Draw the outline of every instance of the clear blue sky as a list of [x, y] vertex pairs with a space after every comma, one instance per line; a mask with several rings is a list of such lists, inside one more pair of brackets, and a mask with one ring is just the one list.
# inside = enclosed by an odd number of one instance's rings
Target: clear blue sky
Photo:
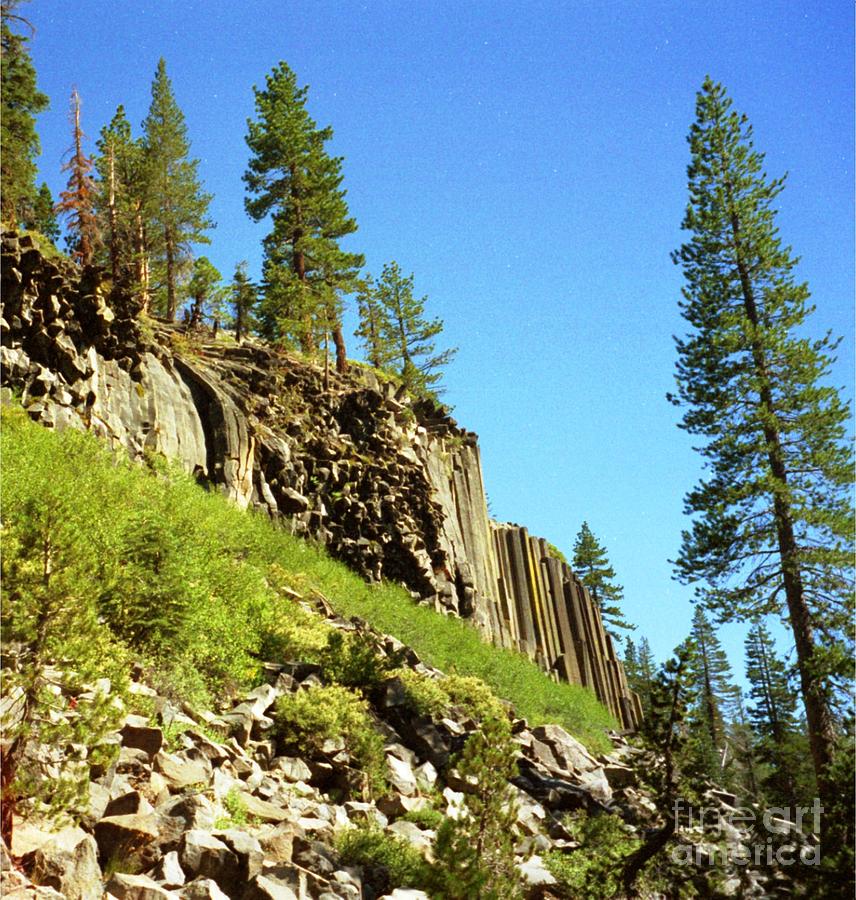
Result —
[[[639, 0], [392, 2], [128, 0], [35, 0], [21, 8], [37, 28], [32, 45], [40, 83], [53, 105], [38, 121], [43, 147], [40, 170], [55, 194], [64, 186], [59, 162], [71, 139], [66, 110], [72, 85], [79, 88], [90, 145], [121, 102], [135, 128], [146, 115], [157, 60], [164, 56], [206, 186], [214, 194], [212, 247], [201, 249], [227, 277], [241, 258], [258, 275], [264, 227], [251, 223], [243, 211], [246, 118], [254, 113], [252, 89], [282, 59], [310, 86], [309, 109], [318, 123], [334, 126], [333, 152], [342, 156], [350, 209], [361, 227], [348, 246], [365, 253], [371, 273], [396, 258], [446, 324], [446, 335], [461, 351], [445, 382], [459, 423], [480, 434], [487, 489], [496, 518], [524, 523], [568, 552], [583, 518], [607, 547], [626, 592], [626, 611], [662, 659], [689, 631], [691, 591], [672, 582], [669, 562], [679, 548], [683, 495], [700, 476], [699, 462], [664, 395], [671, 389], [675, 358], [671, 335], [683, 331], [677, 305], [682, 280], [668, 255], [682, 240], [680, 224], [686, 199], [687, 130], [694, 116], [694, 96], [707, 72], [723, 83], [753, 124], [771, 176], [791, 171], [778, 219], [783, 236], [803, 258], [798, 273], [810, 283], [817, 308], [812, 327], [845, 335], [835, 379], [853, 395], [853, 43], [853, 15], [850, 0], [683, 0]], [[722, 635], [739, 669], [743, 629], [730, 626]]]

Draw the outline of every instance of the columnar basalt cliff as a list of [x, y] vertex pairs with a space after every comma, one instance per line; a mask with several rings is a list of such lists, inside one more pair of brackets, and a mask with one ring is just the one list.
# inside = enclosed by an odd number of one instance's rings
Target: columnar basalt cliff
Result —
[[6, 232], [2, 245], [2, 309], [0, 359], [3, 385], [19, 393], [30, 415], [50, 427], [86, 427], [138, 460], [157, 453], [177, 461], [205, 483], [216, 485], [242, 507], [256, 507], [287, 519], [295, 532], [323, 541], [335, 555], [368, 577], [402, 581], [419, 600], [473, 621], [489, 641], [525, 653], [554, 677], [589, 686], [625, 727], [635, 727], [640, 716], [638, 699], [628, 691], [622, 668], [595, 604], [568, 566], [548, 555], [546, 543], [518, 526], [493, 522], [488, 515], [476, 435], [460, 429], [444, 410], [424, 401], [414, 402], [395, 386], [357, 365], [346, 377], [330, 373], [277, 349], [253, 343], [203, 342], [166, 323], [141, 321], [133, 305], [101, 281], [98, 271], [45, 260], [29, 239]]

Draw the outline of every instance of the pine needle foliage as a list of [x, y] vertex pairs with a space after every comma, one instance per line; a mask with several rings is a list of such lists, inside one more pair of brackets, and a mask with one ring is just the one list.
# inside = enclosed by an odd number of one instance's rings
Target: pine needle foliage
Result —
[[404, 276], [398, 263], [393, 261], [384, 266], [381, 277], [376, 284], [370, 280], [364, 283], [358, 298], [361, 324], [356, 334], [362, 338], [369, 362], [376, 367], [397, 373], [406, 387], [416, 395], [437, 395], [443, 369], [456, 355], [457, 347], [438, 351], [435, 340], [443, 331], [443, 322], [438, 317], [428, 321], [424, 316], [427, 297], [418, 298], [414, 297], [414, 275]]
[[147, 117], [143, 123], [143, 143], [145, 150], [145, 176], [151, 190], [150, 227], [158, 236], [157, 243], [152, 242], [156, 278], [158, 311], [173, 321], [177, 310], [179, 277], [190, 264], [192, 245], [211, 243], [205, 232], [215, 225], [207, 213], [213, 196], [204, 191], [198, 172], [199, 160], [190, 158], [190, 144], [184, 115], [177, 103], [166, 69], [165, 59], [160, 58], [151, 88], [151, 101]]
[[679, 581], [696, 584], [698, 597], [721, 621], [742, 621], [764, 615], [781, 615], [792, 627], [813, 758], [823, 798], [830, 802], [835, 788], [822, 778], [835, 750], [835, 707], [848, 696], [852, 675], [853, 553], [852, 452], [845, 440], [850, 408], [827, 381], [837, 343], [829, 333], [818, 339], [808, 337], [809, 288], [796, 279], [797, 260], [783, 243], [776, 228], [774, 202], [784, 188], [784, 178], [770, 179], [764, 171], [764, 155], [754, 148], [752, 129], [745, 116], [735, 112], [723, 86], [707, 78], [697, 96], [696, 119], [690, 130], [689, 200], [683, 225], [689, 236], [673, 257], [686, 278], [680, 308], [691, 330], [677, 342], [677, 393], [669, 399], [685, 409], [680, 427], [703, 439], [700, 448], [708, 474], [685, 498], [686, 513], [693, 518], [675, 565]]
[[280, 62], [267, 77], [264, 91], [254, 87], [256, 120], [248, 120], [247, 144], [252, 154], [244, 178], [247, 187], [246, 210], [252, 220], [258, 222], [271, 216], [271, 230], [264, 240], [264, 292], [259, 308], [261, 334], [268, 339], [283, 342], [296, 341], [305, 353], [316, 350], [319, 336], [332, 335], [336, 348], [337, 370], [346, 371], [345, 345], [341, 330], [341, 294], [350, 292], [357, 286], [357, 274], [364, 262], [364, 256], [344, 250], [338, 242], [358, 229], [349, 213], [342, 184], [342, 158], [329, 156], [324, 145], [333, 138], [332, 127], [319, 128], [306, 110], [308, 87], [298, 87], [296, 75], [285, 62]]
[[0, 157], [0, 213], [4, 222], [14, 225], [30, 220], [36, 198], [35, 180], [37, 167], [35, 161], [40, 151], [40, 144], [35, 125], [35, 117], [49, 107], [48, 97], [37, 88], [36, 74], [28, 48], [29, 35], [12, 30], [13, 20], [26, 30], [29, 25], [13, 12], [18, 4], [13, 0], [4, 0], [0, 6], [0, 143], [3, 151]]
[[438, 830], [434, 850], [437, 866], [433, 871], [433, 895], [448, 900], [511, 900], [524, 897], [520, 876], [514, 866], [513, 829], [516, 823], [516, 809], [508, 782], [516, 773], [515, 750], [507, 720], [493, 718], [484, 722], [479, 730], [470, 736], [456, 766], [462, 779], [474, 781], [474, 786], [465, 794], [463, 811], [458, 819], [447, 819]]
[[621, 631], [634, 630], [636, 626], [627, 621], [620, 605], [623, 599], [623, 587], [615, 582], [615, 571], [609, 562], [606, 550], [600, 543], [590, 529], [587, 522], [583, 522], [574, 544], [572, 565], [595, 602], [599, 606], [605, 627], [610, 635], [619, 641]]

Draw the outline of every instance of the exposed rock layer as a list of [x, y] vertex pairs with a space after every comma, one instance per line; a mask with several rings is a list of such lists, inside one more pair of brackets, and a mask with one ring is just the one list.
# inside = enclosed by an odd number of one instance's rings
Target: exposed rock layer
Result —
[[241, 507], [257, 507], [289, 520], [294, 531], [323, 541], [335, 555], [368, 577], [403, 581], [417, 599], [474, 621], [487, 640], [522, 651], [555, 677], [590, 687], [626, 728], [638, 724], [640, 713], [595, 605], [568, 566], [548, 556], [546, 544], [518, 526], [492, 522], [488, 515], [476, 435], [460, 429], [443, 409], [424, 402], [414, 403], [393, 385], [358, 367], [345, 377], [330, 373], [328, 384], [321, 369], [268, 346], [203, 343], [164, 323], [141, 324], [132, 305], [119, 295], [108, 296], [97, 271], [46, 261], [28, 238], [5, 233], [2, 246], [2, 384], [20, 392], [29, 414], [49, 427], [88, 427], [135, 458], [161, 453], [221, 489]]

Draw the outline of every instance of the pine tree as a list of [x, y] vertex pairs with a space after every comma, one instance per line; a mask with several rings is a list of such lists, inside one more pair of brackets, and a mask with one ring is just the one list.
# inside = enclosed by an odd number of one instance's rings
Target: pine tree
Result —
[[730, 666], [714, 629], [701, 607], [696, 607], [690, 636], [683, 644], [686, 659], [686, 678], [687, 688], [692, 698], [690, 706], [691, 723], [694, 727], [694, 737], [699, 771], [715, 779], [720, 779], [727, 756], [726, 721], [736, 710], [737, 689], [733, 683]]
[[379, 300], [373, 280], [369, 276], [361, 285], [357, 297], [359, 325], [354, 335], [362, 340], [367, 362], [377, 369], [387, 369], [392, 359], [392, 350], [384, 337], [388, 332], [390, 327], [387, 314]]
[[853, 480], [852, 454], [844, 441], [849, 410], [835, 389], [825, 384], [835, 343], [828, 334], [818, 341], [803, 337], [800, 331], [811, 311], [808, 287], [794, 280], [796, 260], [778, 237], [772, 203], [783, 189], [784, 179], [769, 180], [763, 170], [763, 155], [753, 148], [751, 125], [734, 111], [723, 87], [707, 78], [697, 98], [697, 118], [688, 135], [692, 157], [688, 170], [690, 198], [683, 224], [691, 237], [675, 254], [686, 281], [681, 309], [693, 331], [678, 341], [677, 404], [686, 408], [681, 427], [708, 440], [701, 449], [710, 474], [685, 498], [686, 513], [697, 516], [684, 536], [676, 571], [683, 582], [707, 582], [696, 590], [701, 600], [725, 622], [772, 614], [785, 615], [793, 631], [802, 696], [806, 711], [813, 759], [823, 800], [830, 800], [834, 789], [822, 775], [834, 753], [836, 692], [850, 683], [852, 666], [853, 513], [849, 491]]
[[281, 341], [296, 336], [304, 352], [315, 351], [318, 332], [332, 335], [336, 348], [336, 367], [341, 373], [347, 369], [346, 349], [341, 327], [340, 296], [356, 287], [357, 272], [364, 262], [363, 256], [342, 250], [338, 241], [357, 230], [356, 222], [349, 215], [342, 184], [342, 158], [330, 157], [323, 147], [332, 137], [332, 128], [318, 128], [306, 109], [308, 87], [298, 88], [296, 76], [283, 61], [266, 77], [266, 90], [254, 89], [257, 121], [248, 120], [247, 143], [252, 155], [244, 178], [248, 192], [245, 204], [248, 214], [256, 223], [272, 215], [272, 229], [264, 240], [264, 295], [259, 307], [260, 325], [265, 338]]
[[623, 587], [614, 582], [615, 572], [609, 562], [605, 548], [599, 542], [584, 521], [575, 541], [572, 565], [601, 611], [605, 628], [616, 640], [620, 639], [619, 629], [632, 630], [636, 627], [627, 622], [619, 604], [623, 601]]
[[656, 671], [653, 655], [647, 638], [642, 636], [638, 650], [628, 634], [625, 639], [625, 647], [624, 666], [629, 688], [639, 696], [642, 708], [643, 718], [647, 717], [651, 709], [652, 693]]
[[120, 105], [110, 123], [102, 129], [97, 146], [99, 153], [95, 161], [99, 177], [98, 211], [107, 256], [105, 260], [109, 265], [114, 282], [119, 282], [138, 292], [143, 310], [147, 310], [149, 299], [149, 241], [148, 212], [149, 192], [143, 140], [133, 138], [131, 126], [125, 114], [124, 107]]
[[438, 830], [434, 850], [435, 861], [433, 895], [452, 900], [468, 900], [475, 897], [484, 900], [512, 900], [523, 896], [522, 886], [515, 868], [513, 829], [516, 822], [516, 809], [508, 782], [516, 773], [515, 751], [508, 722], [489, 717], [482, 725], [480, 730], [469, 737], [457, 765], [459, 776], [474, 783], [472, 790], [464, 794], [464, 807], [459, 819], [447, 818]]
[[80, 120], [81, 103], [76, 87], [71, 94], [71, 121], [73, 128], [73, 143], [68, 161], [63, 165], [63, 171], [69, 171], [68, 190], [61, 192], [57, 210], [68, 218], [69, 243], [75, 255], [82, 265], [92, 265], [96, 248], [101, 242], [98, 221], [95, 211], [96, 189], [92, 175], [93, 161], [83, 153], [83, 140], [85, 136], [82, 130]]
[[255, 329], [256, 325], [254, 314], [254, 310], [257, 304], [257, 293], [255, 285], [250, 281], [247, 272], [248, 261], [242, 261], [237, 264], [230, 288], [234, 313], [235, 340], [239, 342], [249, 333]]
[[764, 624], [758, 620], [751, 628], [745, 642], [746, 676], [750, 684], [749, 698], [752, 703], [747, 709], [748, 717], [758, 737], [757, 756], [771, 768], [761, 779], [761, 785], [770, 801], [790, 807], [807, 800], [811, 789], [804, 768], [807, 749], [797, 713], [797, 694], [791, 687], [786, 665], [776, 654], [773, 639]]
[[54, 243], [58, 242], [61, 232], [56, 213], [56, 206], [48, 184], [43, 181], [38, 191], [29, 216], [25, 219], [24, 223], [27, 228], [36, 230], [48, 238]]
[[0, 212], [3, 222], [16, 225], [32, 217], [37, 195], [35, 184], [36, 170], [35, 160], [40, 152], [40, 145], [35, 126], [35, 116], [47, 109], [49, 104], [48, 97], [37, 89], [36, 75], [28, 49], [28, 37], [11, 31], [11, 23], [15, 21], [27, 28], [29, 24], [14, 13], [17, 3], [13, 0], [3, 0], [0, 4], [0, 147]]
[[[71, 449], [67, 457], [69, 471], [57, 472], [56, 461], [43, 452], [38, 437], [27, 444], [4, 446], [4, 460], [19, 477], [4, 480], [3, 547], [0, 574], [4, 660], [0, 722], [3, 734], [1, 819], [3, 840], [10, 846], [15, 808], [21, 799], [43, 804], [52, 815], [86, 808], [89, 802], [89, 767], [108, 746], [98, 744], [118, 724], [122, 713], [121, 699], [129, 660], [126, 652], [101, 624], [96, 600], [102, 585], [103, 555], [92, 535], [98, 533], [100, 510], [91, 504], [82, 509], [78, 498], [67, 490], [71, 467], [83, 458]], [[86, 435], [69, 436], [69, 446], [92, 446]], [[110, 695], [97, 685], [104, 675], [113, 679]], [[84, 484], [87, 473], [76, 473]]]
[[[375, 358], [382, 362], [382, 367], [397, 371], [405, 385], [416, 394], [437, 394], [436, 386], [442, 377], [442, 370], [456, 355], [457, 347], [437, 352], [434, 339], [443, 331], [443, 321], [438, 318], [429, 321], [424, 318], [424, 308], [428, 297], [414, 298], [414, 275], [403, 277], [399, 264], [393, 261], [384, 266], [382, 274], [373, 291], [374, 306], [370, 308], [367, 298], [362, 299], [364, 307], [376, 316], [378, 332], [375, 342]], [[365, 318], [362, 323], [364, 330], [370, 328]]]
[[183, 290], [190, 302], [189, 313], [189, 327], [199, 327], [205, 318], [211, 320], [215, 334], [220, 326], [226, 323], [227, 311], [226, 313], [227, 289], [221, 284], [222, 278], [221, 274], [206, 256], [201, 256], [194, 260], [192, 273]]
[[207, 215], [212, 196], [203, 191], [198, 172], [199, 160], [189, 158], [190, 147], [184, 116], [175, 99], [164, 59], [160, 58], [152, 86], [152, 98], [148, 115], [143, 124], [147, 177], [151, 190], [151, 223], [160, 235], [155, 257], [161, 274], [159, 305], [169, 320], [174, 320], [177, 307], [179, 274], [188, 267], [191, 259], [191, 245], [211, 242], [204, 232], [214, 226]]

